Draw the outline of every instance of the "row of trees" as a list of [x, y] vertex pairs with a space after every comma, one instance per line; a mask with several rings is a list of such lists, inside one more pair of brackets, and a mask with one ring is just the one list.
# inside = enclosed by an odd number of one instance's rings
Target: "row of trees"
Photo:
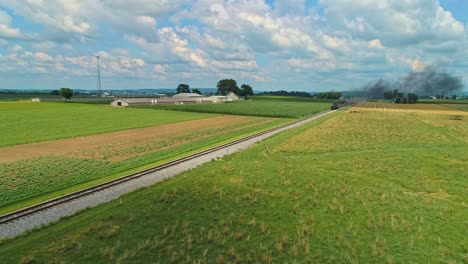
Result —
[[330, 91], [328, 92], [317, 93], [314, 95], [318, 98], [327, 99], [337, 99], [341, 98], [342, 94], [341, 92]]
[[[236, 81], [232, 79], [224, 79], [217, 82], [217, 95], [226, 95], [232, 92], [238, 96], [242, 96], [246, 98], [249, 95], [253, 95], [253, 89], [250, 85], [246, 84], [242, 84], [240, 88], [238, 86]], [[177, 88], [176, 89], [176, 93], [195, 93], [202, 94], [200, 90], [198, 89], [193, 89], [191, 92], [188, 84], [179, 84]]]
[[177, 88], [176, 87], [176, 92], [177, 94], [182, 93], [196, 93], [202, 95], [202, 92], [198, 89], [196, 88], [191, 91], [190, 92], [190, 88], [188, 84], [179, 84]]
[[310, 94], [306, 92], [294, 91], [289, 92], [284, 90], [279, 90], [281, 91], [273, 91], [263, 92], [259, 94], [266, 95], [284, 96], [291, 96], [304, 97], [308, 97], [312, 96]]
[[246, 84], [242, 84], [240, 88], [238, 86], [236, 81], [232, 79], [224, 79], [217, 82], [217, 94], [220, 95], [226, 95], [232, 92], [237, 95], [246, 97], [249, 95], [253, 95], [253, 89], [250, 85]]
[[409, 104], [413, 104], [417, 103], [418, 99], [419, 99], [417, 95], [413, 93], [408, 93], [406, 96], [397, 89], [392, 90], [394, 91], [385, 91], [384, 94], [384, 99], [389, 100], [395, 103]]

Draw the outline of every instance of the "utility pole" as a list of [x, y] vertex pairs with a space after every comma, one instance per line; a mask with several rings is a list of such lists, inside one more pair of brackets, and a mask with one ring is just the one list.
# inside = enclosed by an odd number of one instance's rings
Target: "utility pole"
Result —
[[99, 94], [97, 95], [102, 96], [101, 82], [100, 69], [100, 63], [99, 65], [100, 60], [99, 56], [96, 56], [97, 62], [97, 89]]

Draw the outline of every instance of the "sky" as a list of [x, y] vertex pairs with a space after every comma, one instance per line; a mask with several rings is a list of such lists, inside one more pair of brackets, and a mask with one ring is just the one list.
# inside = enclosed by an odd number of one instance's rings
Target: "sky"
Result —
[[234, 79], [240, 84], [250, 84], [256, 91], [281, 89], [309, 91], [352, 90], [381, 78], [398, 79], [410, 71], [420, 71], [429, 66], [439, 67], [468, 81], [468, 0], [254, 0], [191, 0], [0, 0], [0, 89], [56, 89], [62, 87], [81, 89], [96, 89], [96, 56], [100, 56], [103, 89], [174, 88], [183, 82], [193, 87], [213, 88], [220, 79]]

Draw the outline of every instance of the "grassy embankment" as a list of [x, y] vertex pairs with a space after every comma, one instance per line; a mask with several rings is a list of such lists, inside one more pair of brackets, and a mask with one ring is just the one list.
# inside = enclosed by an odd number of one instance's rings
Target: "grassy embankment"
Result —
[[190, 262], [223, 263], [227, 262], [302, 263], [306, 262], [331, 263], [462, 263], [467, 261], [468, 234], [466, 230], [468, 174], [468, 116], [463, 112], [455, 112], [463, 117], [453, 121], [447, 113], [359, 109], [358, 111], [343, 111], [296, 129], [282, 133], [247, 150], [197, 168], [158, 185], [127, 195], [120, 200], [103, 205], [26, 236], [5, 242], [0, 245], [0, 254], [4, 261], [70, 262], [74, 261], [100, 263], [117, 262], [168, 262], [177, 263]]
[[195, 104], [173, 105], [163, 105], [144, 107], [146, 108], [193, 112], [212, 113], [242, 115], [272, 117], [295, 118], [303, 117], [327, 110], [330, 108], [330, 104], [329, 100], [315, 100], [310, 98], [296, 97], [270, 96], [257, 96], [250, 100], [211, 104]]

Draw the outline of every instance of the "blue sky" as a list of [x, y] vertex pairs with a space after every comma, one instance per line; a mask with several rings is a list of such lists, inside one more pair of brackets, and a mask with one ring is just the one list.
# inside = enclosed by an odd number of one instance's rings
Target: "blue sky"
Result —
[[303, 90], [318, 91], [355, 89], [380, 78], [397, 79], [409, 71], [420, 71], [429, 66], [437, 66], [468, 81], [468, 0], [319, 0], [315, 1], [295, 0], [272, 0], [264, 1], [232, 0], [228, 1], [212, 0], [185, 1], [175, 0], [104, 0], [100, 1], [62, 0], [1, 0], [0, 8], [0, 88], [33, 89], [54, 89], [62, 87], [93, 90], [96, 86], [96, 55], [101, 56], [103, 89], [170, 88], [184, 82], [193, 87], [215, 87], [218, 80], [228, 78], [252, 85], [255, 90]]

